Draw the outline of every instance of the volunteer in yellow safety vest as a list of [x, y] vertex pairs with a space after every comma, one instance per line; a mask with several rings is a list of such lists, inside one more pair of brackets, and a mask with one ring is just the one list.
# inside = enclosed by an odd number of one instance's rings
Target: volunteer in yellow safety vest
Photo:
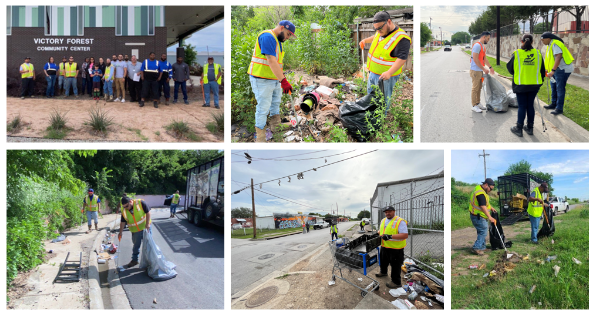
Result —
[[26, 94], [33, 99], [34, 96], [35, 73], [33, 64], [30, 63], [30, 57], [26, 57], [24, 63], [20, 65], [19, 71], [21, 75], [21, 99], [24, 99]]
[[92, 228], [92, 219], [95, 224], [95, 229], [98, 230], [98, 213], [100, 209], [101, 200], [98, 196], [94, 194], [94, 191], [91, 187], [88, 191], [88, 196], [85, 196], [83, 203], [83, 209], [86, 213], [88, 224], [88, 229], [87, 233], [91, 232]]
[[61, 95], [64, 91], [65, 79], [65, 66], [67, 62], [67, 57], [63, 55], [62, 63], [59, 63], [58, 68], [58, 91], [57, 95]]
[[[201, 82], [205, 96], [205, 103], [202, 107], [210, 107], [210, 94], [213, 93], [214, 99], [214, 105], [216, 109], [219, 109], [219, 85], [221, 85], [221, 78], [222, 74], [220, 65], [215, 63], [213, 57], [208, 57], [208, 64], [203, 65], [203, 79]], [[207, 87], [207, 91], [204, 91], [205, 87]]]
[[484, 255], [484, 251], [486, 248], [486, 238], [488, 230], [488, 224], [487, 220], [495, 224], [496, 224], [496, 220], [491, 215], [491, 211], [497, 212], [490, 204], [490, 199], [488, 195], [495, 187], [495, 183], [491, 178], [487, 178], [481, 185], [477, 185], [471, 194], [469, 200], [469, 207], [470, 217], [473, 224], [477, 231], [477, 238], [472, 248], [472, 252], [479, 255]]
[[77, 78], [80, 70], [79, 66], [74, 60], [74, 56], [69, 56], [69, 62], [64, 65], [65, 79], [64, 87], [65, 93], [64, 99], [68, 97], [70, 93], [70, 87], [72, 86], [75, 97], [78, 98]]
[[[522, 45], [520, 49], [516, 50], [507, 64], [507, 69], [513, 76], [512, 90], [516, 94], [516, 98], [518, 103], [517, 125], [510, 128], [511, 132], [522, 138], [524, 129], [528, 135], [533, 135], [533, 130], [535, 114], [534, 103], [537, 94], [542, 86], [545, 75], [545, 68], [543, 59], [540, 50], [533, 48], [533, 37], [529, 34], [525, 34], [521, 40]], [[524, 120], [527, 113], [527, 125], [524, 126]]]
[[537, 238], [537, 234], [539, 229], [540, 219], [543, 213], [543, 205], [546, 198], [543, 194], [548, 192], [548, 187], [547, 183], [543, 182], [540, 186], [536, 187], [528, 198], [529, 202], [527, 212], [529, 216], [531, 227], [531, 242], [537, 245], [538, 241]]
[[143, 236], [145, 230], [151, 232], [151, 221], [150, 210], [144, 201], [140, 199], [131, 199], [127, 197], [121, 197], [121, 203], [123, 208], [118, 239], [121, 240], [123, 231], [126, 224], [128, 224], [129, 230], [132, 234], [133, 249], [131, 262], [127, 266], [128, 268], [136, 266], [138, 263], [138, 259]]
[[410, 51], [411, 39], [404, 30], [400, 28], [393, 23], [389, 14], [385, 11], [381, 11], [376, 13], [373, 19], [373, 26], [376, 31], [375, 35], [364, 39], [359, 44], [363, 50], [366, 43], [371, 43], [368, 53], [367, 64], [367, 68], [369, 72], [367, 87], [367, 93], [371, 94], [382, 78], [383, 81], [383, 90], [385, 94], [386, 107], [385, 112], [386, 115], [390, 105], [392, 91], [402, 71], [403, 67], [407, 60]]
[[177, 191], [172, 195], [166, 197], [166, 199], [171, 199], [170, 210], [170, 218], [174, 218], [176, 213], [176, 209], [178, 205], [180, 199], [179, 190], [175, 190]]
[[267, 116], [270, 116], [270, 127], [274, 130], [281, 125], [281, 119], [279, 113], [279, 107], [281, 102], [282, 92], [292, 94], [292, 87], [283, 74], [283, 63], [284, 53], [282, 43], [295, 35], [295, 26], [289, 21], [283, 20], [274, 28], [270, 30], [262, 31], [258, 36], [256, 40], [251, 61], [247, 71], [250, 77], [251, 86], [257, 102], [255, 117], [256, 142], [266, 142], [266, 134], [265, 127], [267, 120]]
[[565, 45], [562, 39], [549, 32], [546, 32], [541, 35], [541, 40], [544, 45], [546, 45], [545, 60], [546, 76], [551, 78], [551, 88], [552, 92], [550, 105], [545, 106], [545, 109], [556, 109], [550, 114], [558, 115], [563, 113], [563, 109], [565, 98], [567, 81], [574, 69], [573, 63], [574, 59], [572, 55]]
[[366, 220], [362, 219], [360, 225], [361, 230], [364, 230], [365, 225], [365, 221]]
[[337, 223], [333, 222], [332, 222], [330, 228], [331, 240], [333, 240], [338, 239], [338, 230]]
[[391, 206], [387, 206], [384, 211], [386, 217], [380, 222], [378, 234], [382, 237], [381, 243], [380, 260], [380, 273], [375, 274], [376, 277], [384, 277], [388, 275], [388, 266], [390, 265], [392, 270], [391, 275], [391, 281], [387, 282], [386, 286], [392, 289], [398, 288], [402, 286], [401, 277], [401, 268], [404, 258], [404, 248], [406, 247], [408, 235], [407, 221], [400, 217], [395, 215], [395, 208]]

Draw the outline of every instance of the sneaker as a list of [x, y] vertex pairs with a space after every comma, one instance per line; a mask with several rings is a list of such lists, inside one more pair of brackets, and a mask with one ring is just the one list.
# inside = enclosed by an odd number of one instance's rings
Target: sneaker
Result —
[[120, 98], [118, 97], [112, 101], [116, 102], [120, 101]]
[[215, 109], [220, 109], [220, 107], [219, 106], [215, 106]]
[[139, 104], [140, 107], [144, 107], [144, 101], [140, 101]]
[[35, 98], [35, 96], [33, 95], [31, 95], [30, 98]]
[[111, 102], [115, 101], [113, 95], [110, 95], [109, 97], [109, 101], [113, 101]]
[[487, 110], [487, 108], [483, 105], [479, 103], [478, 105], [477, 103], [478, 108], [482, 110]]
[[132, 261], [127, 264], [127, 268], [130, 268], [135, 266], [139, 264], [139, 262], [134, 260], [130, 260]]
[[401, 285], [398, 285], [394, 283], [391, 281], [389, 282], [388, 283], [387, 281], [386, 286], [391, 289], [395, 289], [401, 287]]
[[211, 107], [209, 106], [211, 105], [205, 104], [201, 107]]
[[477, 106], [479, 105], [476, 105], [472, 107], [471, 110], [478, 113], [480, 113], [483, 111]]
[[386, 274], [380, 273], [376, 273], [375, 276], [378, 277], [384, 277], [388, 275]]
[[473, 253], [477, 254], [475, 255], [480, 255], [480, 256], [484, 255], [484, 252], [481, 250], [479, 250], [473, 249]]
[[563, 114], [563, 111], [558, 110], [554, 110], [554, 111], [549, 112], [554, 115], [558, 115]]
[[158, 102], [156, 101], [153, 102], [154, 108], [158, 108]]
[[166, 99], [165, 104], [167, 107], [169, 104], [169, 100]]
[[552, 104], [544, 106], [544, 109], [555, 109], [556, 107], [556, 105], [555, 104]]
[[124, 98], [120, 101], [123, 103], [125, 103], [125, 99]]
[[187, 106], [189, 103], [189, 102], [185, 100], [184, 102]]
[[177, 102], [176, 98], [173, 102], [173, 104], [176, 104]]
[[109, 96], [108, 95], [104, 95], [104, 99], [107, 103]]
[[21, 99], [25, 99], [25, 97], [23, 96], [21, 96]]

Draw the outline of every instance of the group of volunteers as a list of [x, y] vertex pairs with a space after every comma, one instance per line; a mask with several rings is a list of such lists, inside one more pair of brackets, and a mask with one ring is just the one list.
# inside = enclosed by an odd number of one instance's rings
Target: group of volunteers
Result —
[[[177, 56], [177, 62], [172, 64], [167, 61], [167, 54], [162, 54], [160, 60], [156, 60], [155, 52], [151, 52], [146, 60], [140, 62], [134, 54], [129, 59], [128, 55], [114, 55], [110, 58], [100, 58], [96, 61], [94, 57], [86, 57], [81, 65], [75, 61], [73, 56], [64, 56], [61, 63], [56, 64], [54, 57], [50, 57], [42, 69], [47, 81], [46, 98], [52, 98], [58, 96], [69, 97], [73, 93], [76, 99], [87, 94], [95, 100], [104, 99], [108, 101], [125, 103], [127, 98], [131, 102], [138, 103], [141, 108], [146, 101], [152, 100], [156, 109], [163, 95], [165, 99], [165, 105], [169, 105], [170, 97], [170, 81], [174, 80], [174, 90], [173, 103], [178, 103], [178, 90], [182, 91], [184, 103], [189, 105], [186, 83], [190, 78], [190, 68], [181, 56]], [[221, 65], [214, 63], [214, 57], [208, 57], [208, 63], [203, 66], [203, 77], [200, 82], [205, 95], [205, 102], [203, 107], [209, 107], [210, 101], [210, 94], [213, 93], [215, 108], [219, 108], [219, 87], [221, 83], [222, 72]], [[34, 97], [34, 88], [36, 76], [35, 69], [30, 57], [26, 57], [24, 63], [20, 65], [21, 83], [21, 100], [27, 96]]]

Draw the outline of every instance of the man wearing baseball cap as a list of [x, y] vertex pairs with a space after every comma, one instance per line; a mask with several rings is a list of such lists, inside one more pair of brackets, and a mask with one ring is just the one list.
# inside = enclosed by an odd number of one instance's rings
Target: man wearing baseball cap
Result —
[[88, 229], [87, 233], [91, 232], [92, 228], [92, 219], [95, 224], [95, 229], [98, 230], [98, 212], [100, 209], [100, 205], [101, 201], [98, 196], [94, 194], [94, 190], [90, 187], [88, 191], [88, 196], [85, 196], [83, 203], [83, 208], [86, 213], [87, 218], [88, 222]]
[[376, 31], [375, 35], [362, 40], [359, 44], [362, 50], [366, 43], [371, 43], [368, 53], [367, 68], [370, 71], [367, 86], [368, 95], [374, 91], [373, 87], [377, 85], [382, 78], [386, 101], [385, 115], [390, 106], [392, 91], [401, 73], [409, 55], [411, 39], [403, 29], [393, 23], [388, 12], [381, 11], [376, 13], [373, 19], [373, 26]]
[[281, 123], [281, 119], [279, 113], [279, 107], [281, 102], [282, 92], [292, 94], [292, 87], [283, 74], [283, 63], [284, 53], [282, 43], [292, 37], [295, 37], [295, 26], [289, 21], [283, 19], [274, 29], [262, 31], [258, 36], [255, 45], [251, 61], [247, 72], [250, 76], [251, 86], [257, 102], [255, 117], [256, 142], [266, 142], [265, 127], [268, 114], [270, 117], [270, 126], [276, 129]]
[[214, 105], [216, 109], [219, 109], [219, 85], [221, 85], [221, 78], [222, 74], [220, 65], [214, 62], [214, 58], [210, 56], [208, 59], [208, 63], [203, 65], [203, 80], [201, 83], [203, 87], [207, 87], [207, 91], [204, 90], [205, 96], [205, 103], [202, 107], [210, 107], [210, 94], [213, 93]]
[[496, 220], [491, 215], [491, 211], [496, 211], [490, 204], [490, 200], [488, 194], [494, 189], [495, 185], [494, 181], [490, 178], [487, 178], [481, 185], [477, 185], [471, 195], [469, 201], [469, 207], [470, 217], [473, 224], [477, 231], [477, 238], [472, 248], [472, 252], [478, 255], [484, 255], [484, 251], [486, 250], [486, 238], [488, 230], [488, 224], [487, 220], [495, 224], [496, 224]]
[[21, 99], [24, 99], [27, 94], [31, 98], [35, 97], [34, 96], [35, 73], [33, 64], [30, 63], [30, 57], [26, 57], [23, 64], [20, 65], [19, 71], [21, 75]]
[[385, 217], [381, 222], [379, 228], [379, 234], [382, 238], [381, 242], [380, 261], [380, 273], [375, 274], [376, 277], [384, 277], [388, 275], [388, 266], [390, 265], [392, 269], [391, 276], [391, 281], [386, 283], [387, 287], [394, 289], [402, 286], [401, 279], [401, 268], [404, 258], [404, 248], [406, 247], [408, 235], [407, 220], [395, 215], [395, 207], [389, 206], [384, 209]]
[[545, 182], [543, 182], [533, 190], [529, 198], [528, 196], [529, 203], [527, 211], [529, 218], [531, 226], [531, 243], [538, 244], [537, 235], [539, 228], [540, 223], [540, 219], [543, 213], [543, 206], [545, 198], [543, 194], [548, 192], [548, 184]]

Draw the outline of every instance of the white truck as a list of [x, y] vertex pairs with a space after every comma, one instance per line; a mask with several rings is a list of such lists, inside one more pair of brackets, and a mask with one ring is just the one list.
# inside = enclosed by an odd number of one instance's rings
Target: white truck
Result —
[[551, 197], [549, 200], [550, 207], [554, 212], [555, 214], [560, 211], [564, 211], [566, 214], [569, 210], [569, 205], [563, 198], [555, 197]]

